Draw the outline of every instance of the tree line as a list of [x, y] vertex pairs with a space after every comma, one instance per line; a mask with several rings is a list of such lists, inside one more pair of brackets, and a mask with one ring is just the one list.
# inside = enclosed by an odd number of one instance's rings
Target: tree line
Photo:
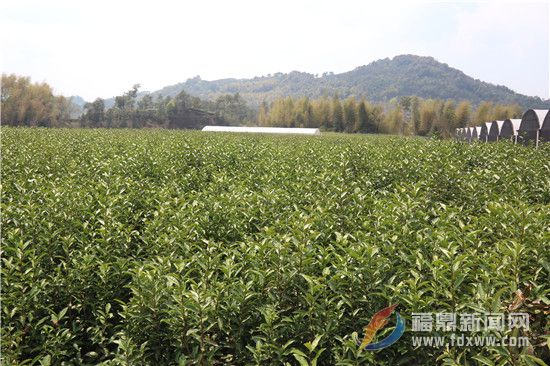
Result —
[[140, 84], [134, 85], [131, 89], [114, 98], [114, 105], [108, 109], [104, 100], [100, 98], [84, 105], [84, 111], [78, 119], [71, 119], [75, 106], [69, 98], [54, 95], [51, 87], [46, 83], [32, 83], [29, 77], [2, 74], [2, 123], [8, 125], [23, 126], [117, 128], [138, 128], [151, 127], [196, 129], [208, 125], [250, 125], [288, 127], [313, 127], [329, 131], [353, 133], [377, 133], [449, 137], [456, 128], [477, 125], [487, 121], [521, 117], [521, 107], [516, 104], [497, 104], [490, 102], [482, 102], [475, 107], [468, 101], [460, 101], [436, 99], [423, 99], [416, 96], [406, 96], [393, 99], [386, 103], [371, 103], [364, 98], [348, 97], [343, 100], [336, 95], [311, 99], [307, 97], [281, 97], [270, 103], [263, 101], [257, 110], [252, 109], [238, 93], [218, 96], [213, 100], [206, 100], [190, 95], [183, 91], [174, 97], [148, 94], [139, 95]]
[[335, 94], [332, 98], [325, 96], [317, 99], [284, 97], [275, 100], [269, 104], [265, 101], [260, 105], [257, 122], [261, 126], [288, 127], [308, 127], [319, 128], [329, 131], [353, 133], [385, 133], [390, 134], [450, 137], [456, 128], [478, 125], [484, 122], [509, 118], [521, 118], [522, 108], [518, 105], [497, 104], [490, 102], [482, 102], [475, 109], [469, 101], [456, 102], [452, 100], [430, 99], [424, 99], [414, 96], [407, 96], [393, 99], [387, 104], [372, 103], [362, 98], [349, 97], [342, 100]]
[[232, 125], [253, 123], [256, 118], [256, 112], [250, 108], [239, 94], [218, 96], [214, 101], [206, 101], [188, 94], [183, 91], [174, 97], [160, 95], [154, 98], [149, 94], [139, 95], [140, 84], [134, 85], [131, 89], [114, 98], [114, 105], [108, 109], [104, 99], [100, 98], [85, 104], [80, 117], [74, 118], [78, 108], [69, 98], [54, 95], [52, 88], [46, 83], [32, 83], [30, 78], [13, 75], [2, 74], [1, 84], [2, 123], [6, 125], [20, 126], [117, 128], [137, 128], [150, 127], [173, 128], [200, 128], [205, 125], [210, 124]]
[[80, 119], [83, 127], [132, 128], [154, 127], [171, 128], [183, 128], [196, 129], [208, 124], [233, 125], [249, 123], [255, 119], [255, 112], [247, 106], [243, 98], [238, 94], [220, 96], [213, 101], [208, 101], [189, 95], [183, 91], [174, 97], [159, 95], [155, 97], [149, 94], [138, 97], [139, 84], [135, 84], [132, 89], [115, 98], [115, 102], [113, 106], [107, 109], [104, 100], [100, 98], [91, 103], [87, 103], [84, 107], [85, 112]]
[[3, 124], [18, 126], [41, 126], [52, 127], [65, 126], [70, 119], [75, 107], [71, 102], [69, 98], [54, 95], [52, 88], [46, 82], [38, 83], [32, 83], [29, 77], [20, 77], [13, 74], [10, 75], [2, 74], [1, 83], [1, 118]]

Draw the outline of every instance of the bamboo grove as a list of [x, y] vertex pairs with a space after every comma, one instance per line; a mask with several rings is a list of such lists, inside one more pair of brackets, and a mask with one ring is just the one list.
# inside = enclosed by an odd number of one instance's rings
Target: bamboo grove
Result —
[[405, 97], [395, 98], [385, 104], [372, 104], [363, 98], [359, 99], [351, 97], [341, 100], [337, 95], [331, 98], [327, 97], [311, 100], [307, 98], [293, 98], [289, 97], [278, 99], [270, 104], [263, 102], [258, 113], [258, 125], [263, 126], [292, 127], [314, 127], [329, 131], [353, 133], [378, 133], [403, 135], [438, 136], [447, 138], [453, 135], [456, 128], [479, 124], [491, 119], [499, 119], [514, 118], [521, 116], [522, 110], [519, 105], [506, 105], [483, 102], [474, 110], [470, 102], [466, 101], [459, 102], [429, 99], [425, 100], [417, 97]]

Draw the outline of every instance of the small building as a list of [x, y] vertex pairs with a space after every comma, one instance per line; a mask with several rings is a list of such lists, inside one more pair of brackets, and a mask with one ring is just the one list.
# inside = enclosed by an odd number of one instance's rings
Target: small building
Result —
[[539, 140], [539, 134], [545, 119], [548, 116], [549, 110], [528, 109], [522, 116], [521, 122], [518, 133], [518, 141], [524, 144], [528, 144], [533, 141], [537, 147], [538, 146]]
[[499, 132], [499, 138], [500, 140], [505, 139], [510, 139], [515, 143], [517, 139], [517, 136], [519, 128], [521, 123], [521, 119], [507, 119], [503, 121], [503, 122]]

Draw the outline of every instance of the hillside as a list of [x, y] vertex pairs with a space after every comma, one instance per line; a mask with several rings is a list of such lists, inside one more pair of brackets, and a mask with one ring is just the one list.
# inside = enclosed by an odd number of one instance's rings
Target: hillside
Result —
[[401, 96], [415, 95], [426, 98], [469, 100], [476, 105], [483, 100], [508, 104], [517, 103], [526, 108], [535, 108], [550, 107], [550, 100], [542, 100], [538, 97], [532, 97], [520, 94], [504, 86], [495, 85], [475, 79], [433, 58], [410, 55], [401, 55], [376, 61], [348, 72], [338, 74], [328, 73], [318, 76], [303, 72], [280, 73], [249, 79], [225, 79], [209, 81], [196, 77], [181, 83], [165, 87], [151, 94], [155, 95], [174, 96], [183, 90], [192, 95], [208, 99], [212, 99], [220, 95], [238, 92], [249, 103], [257, 106], [264, 99], [269, 101], [282, 96], [301, 96], [318, 97], [324, 94], [331, 95], [338, 93], [341, 97], [354, 96], [365, 96], [368, 100], [382, 102]]

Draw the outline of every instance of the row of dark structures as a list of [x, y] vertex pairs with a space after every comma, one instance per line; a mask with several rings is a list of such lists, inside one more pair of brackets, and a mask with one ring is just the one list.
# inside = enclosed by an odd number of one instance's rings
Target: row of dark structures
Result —
[[550, 142], [550, 110], [529, 109], [523, 115], [521, 119], [508, 119], [500, 121], [496, 121], [486, 122], [479, 126], [460, 128], [456, 128], [456, 138], [463, 141], [472, 142], [476, 141], [489, 142], [503, 140], [510, 140], [515, 143], [519, 143], [527, 145], [532, 144], [538, 147], [539, 142]]

